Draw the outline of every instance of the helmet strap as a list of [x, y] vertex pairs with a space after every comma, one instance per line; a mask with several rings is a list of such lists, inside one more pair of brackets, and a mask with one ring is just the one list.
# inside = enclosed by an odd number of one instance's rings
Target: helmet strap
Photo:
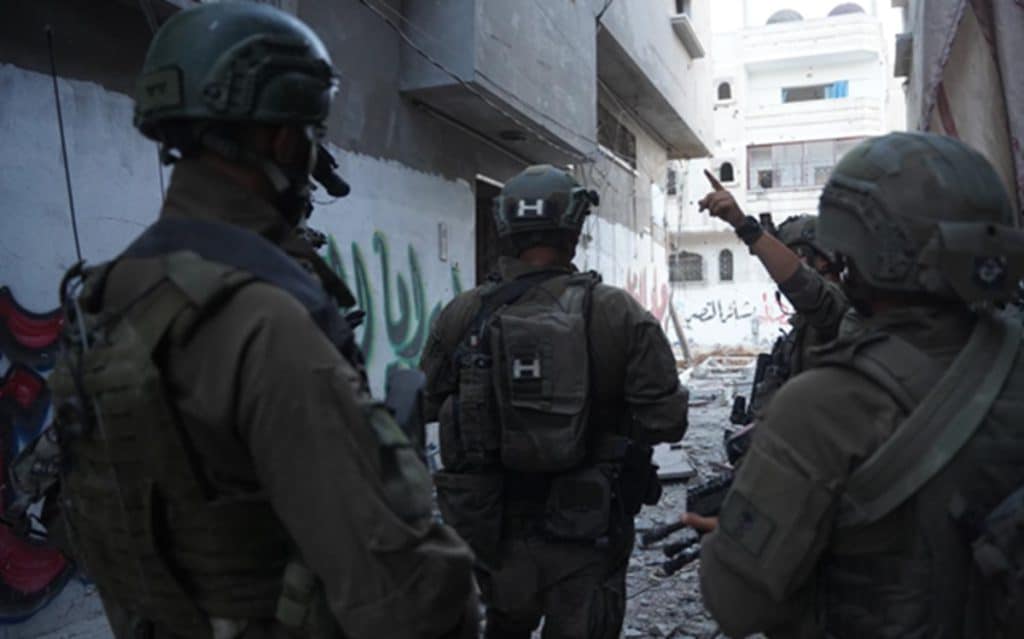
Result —
[[311, 193], [311, 185], [308, 173], [302, 176], [301, 171], [288, 170], [264, 155], [248, 150], [236, 141], [210, 128], [204, 128], [197, 132], [200, 145], [232, 162], [244, 165], [257, 170], [263, 174], [275, 193], [273, 204], [287, 221], [294, 227], [312, 212]]

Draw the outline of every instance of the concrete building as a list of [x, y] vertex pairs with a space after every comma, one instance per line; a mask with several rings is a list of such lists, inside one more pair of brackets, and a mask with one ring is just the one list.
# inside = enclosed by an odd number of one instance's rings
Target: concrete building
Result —
[[[353, 193], [343, 200], [321, 203], [311, 222], [331, 237], [326, 257], [349, 282], [368, 318], [359, 336], [370, 361], [371, 382], [379, 392], [387, 367], [415, 365], [433, 317], [457, 292], [472, 286], [495, 266], [489, 205], [500, 184], [528, 164], [546, 162], [569, 166], [602, 196], [600, 211], [588, 220], [577, 261], [580, 268], [601, 270], [607, 282], [626, 287], [660, 319], [668, 310], [666, 166], [673, 160], [709, 155], [712, 128], [711, 69], [704, 51], [710, 46], [710, 1], [519, 0], [269, 0], [309, 22], [324, 39], [343, 78], [328, 134]], [[159, 23], [194, 0], [7, 0], [0, 25], [0, 137], [4, 142], [0, 173], [0, 329], [3, 416], [4, 464], [48, 422], [49, 400], [43, 383], [55, 346], [57, 282], [79, 255], [92, 264], [111, 258], [154, 219], [171, 172], [159, 164], [156, 147], [133, 130], [131, 90], [149, 40]], [[0, 550], [10, 559], [0, 571], [4, 622], [31, 616], [65, 586], [72, 568], [4, 536], [0, 527]], [[76, 601], [52, 606], [23, 623], [3, 627], [0, 636], [103, 636], [72, 626], [88, 608]], [[71, 217], [64, 169], [68, 169], [76, 216]], [[50, 27], [56, 75], [52, 77], [46, 26]], [[47, 574], [30, 567], [46, 564]]]
[[714, 124], [712, 159], [689, 162], [675, 179], [679, 186], [673, 202], [671, 272], [674, 303], [692, 344], [704, 349], [718, 345], [767, 345], [787, 326], [788, 307], [776, 299], [775, 288], [762, 267], [725, 224], [698, 210], [697, 202], [711, 188], [701, 171], [708, 167], [733, 194], [748, 214], [772, 219], [777, 225], [792, 215], [815, 213], [821, 188], [841, 154], [865, 137], [903, 128], [903, 91], [891, 75], [890, 39], [880, 11], [889, 11], [888, 4], [870, 0], [855, 3], [814, 0], [724, 0], [713, 4], [712, 37]]
[[991, 162], [1002, 179], [1013, 202], [1024, 216], [1024, 69], [1020, 64], [1020, 44], [1024, 36], [1024, 4], [999, 0], [891, 0], [891, 5], [902, 10], [904, 31], [897, 36], [894, 76], [905, 79], [907, 90], [907, 120], [910, 128], [953, 136], [979, 150]]

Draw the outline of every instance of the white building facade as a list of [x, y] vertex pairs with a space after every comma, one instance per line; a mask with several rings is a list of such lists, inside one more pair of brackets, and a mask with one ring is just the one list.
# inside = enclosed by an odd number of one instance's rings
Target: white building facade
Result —
[[779, 224], [793, 215], [815, 214], [821, 189], [838, 159], [861, 139], [903, 127], [903, 90], [891, 76], [891, 34], [882, 11], [892, 11], [887, 2], [864, 0], [858, 3], [816, 0], [721, 0], [712, 6], [712, 37], [714, 128], [711, 160], [692, 160], [674, 179], [679, 185], [675, 199], [670, 270], [673, 303], [690, 341], [698, 350], [730, 345], [765, 346], [788, 326], [789, 307], [775, 295], [776, 286], [727, 225], [698, 210], [698, 200], [711, 189], [702, 171], [709, 168], [733, 194], [746, 213]]

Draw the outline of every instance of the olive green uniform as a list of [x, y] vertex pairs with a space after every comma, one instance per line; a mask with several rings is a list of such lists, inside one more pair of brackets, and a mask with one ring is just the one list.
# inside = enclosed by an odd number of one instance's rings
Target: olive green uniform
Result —
[[[949, 544], [961, 535], [945, 508], [950, 488], [940, 482], [939, 495], [922, 492], [877, 522], [855, 529], [835, 528], [844, 486], [854, 470], [887, 440], [910, 413], [894, 396], [863, 375], [843, 367], [827, 366], [799, 374], [778, 392], [762, 419], [721, 514], [719, 528], [702, 544], [701, 583], [706, 605], [730, 637], [764, 631], [771, 637], [883, 637], [912, 636], [906, 628], [925, 628], [925, 636], [961, 637], [970, 571], [966, 545]], [[970, 335], [974, 320], [969, 312], [920, 307], [896, 310], [864, 320], [863, 335], [892, 335], [903, 339], [929, 358], [931, 367], [900, 371], [916, 401], [920, 401], [951, 363]], [[839, 360], [869, 343], [869, 337], [841, 341], [820, 355]], [[1024, 374], [1020, 358], [1007, 385], [1019, 393]], [[1020, 446], [1020, 438], [1003, 441], [1004, 446]], [[953, 465], [974, 462], [960, 455]]]
[[[424, 517], [410, 517], [401, 497], [419, 495], [429, 502], [428, 485], [409, 483], [401, 470], [383, 466], [382, 443], [359, 409], [369, 396], [364, 374], [358, 365], [345, 359], [291, 294], [270, 284], [255, 282], [242, 287], [211, 316], [203, 319], [186, 341], [171, 340], [158, 366], [191, 451], [193, 463], [212, 500], [247, 498], [268, 500], [302, 562], [319, 577], [331, 613], [346, 637], [441, 637], [458, 627], [472, 597], [471, 552], [451, 530]], [[215, 221], [251, 230], [278, 244], [293, 236], [276, 209], [199, 160], [183, 160], [176, 166], [160, 217]], [[137, 296], [159, 259], [125, 259], [112, 268], [102, 302], [105, 308], [117, 308]], [[132, 637], [132, 624], [121, 603], [99, 588], [117, 637]], [[273, 619], [211, 620], [246, 628], [245, 637], [277, 636]]]
[[848, 301], [838, 286], [802, 262], [796, 272], [779, 285], [779, 291], [792, 305], [796, 313], [790, 319], [791, 329], [773, 345], [770, 363], [762, 379], [757, 380], [750, 404], [753, 416], [760, 415], [781, 386], [790, 378], [813, 364], [814, 349], [835, 339], [839, 334], [852, 331], [856, 322]]
[[779, 290], [791, 304], [800, 317], [800, 321], [811, 327], [813, 335], [812, 342], [816, 345], [823, 344], [835, 338], [840, 333], [840, 327], [850, 308], [849, 303], [837, 284], [828, 280], [805, 264], [801, 264], [797, 271], [779, 285]]
[[[546, 478], [507, 471], [499, 568], [480, 568], [478, 574], [487, 611], [488, 637], [529, 637], [544, 616], [544, 637], [618, 637], [625, 608], [625, 572], [632, 543], [632, 521], [627, 522], [628, 531], [606, 548], [591, 544], [551, 541], [539, 531], [547, 496]], [[591, 426], [599, 433], [625, 435], [643, 444], [679, 441], [686, 429], [687, 391], [679, 385], [675, 359], [658, 322], [624, 290], [599, 283], [594, 288], [589, 323]], [[459, 392], [454, 356], [480, 306], [484, 286], [462, 294], [445, 307], [434, 326], [420, 364], [428, 378], [428, 413], [436, 417], [440, 406]], [[502, 257], [499, 265], [501, 281], [508, 281], [540, 271], [515, 258]], [[534, 288], [520, 299], [524, 303], [549, 294]]]

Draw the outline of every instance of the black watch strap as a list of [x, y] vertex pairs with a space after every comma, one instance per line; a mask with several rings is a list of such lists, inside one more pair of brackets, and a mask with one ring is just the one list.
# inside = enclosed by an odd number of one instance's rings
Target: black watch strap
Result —
[[751, 246], [764, 234], [764, 230], [757, 219], [751, 216], [746, 216], [741, 224], [735, 228], [735, 233], [747, 246]]

